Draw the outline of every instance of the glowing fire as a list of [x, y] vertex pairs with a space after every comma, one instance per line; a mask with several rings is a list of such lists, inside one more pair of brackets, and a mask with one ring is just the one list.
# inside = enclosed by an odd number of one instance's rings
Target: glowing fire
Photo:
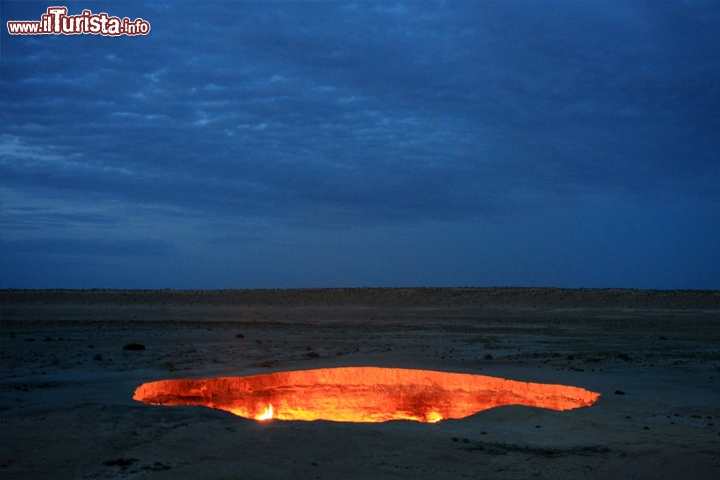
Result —
[[265, 411], [261, 414], [255, 417], [256, 420], [265, 420], [272, 419], [273, 417], [273, 409], [272, 404], [270, 404]]
[[562, 411], [593, 405], [601, 394], [571, 386], [521, 382], [494, 377], [423, 370], [369, 367], [345, 367], [299, 371], [293, 371], [243, 377], [226, 377], [206, 379], [169, 380], [147, 383], [137, 387], [133, 399], [155, 405], [199, 405], [231, 412], [242, 417], [259, 420], [275, 419], [284, 420], [326, 420], [348, 422], [383, 422], [391, 420], [411, 420], [433, 423], [446, 419], [464, 418], [483, 410], [504, 405], [526, 405]]

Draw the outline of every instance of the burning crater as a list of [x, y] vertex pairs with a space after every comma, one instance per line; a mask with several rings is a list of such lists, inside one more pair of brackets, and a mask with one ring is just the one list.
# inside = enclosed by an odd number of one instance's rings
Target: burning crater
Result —
[[228, 377], [201, 379], [168, 380], [146, 383], [136, 389], [133, 399], [147, 404], [158, 405], [200, 405], [229, 412], [245, 418], [264, 420], [273, 418], [283, 420], [325, 420], [345, 422], [383, 422], [391, 420], [411, 420], [433, 423], [441, 420], [463, 418], [484, 410], [503, 405], [525, 405], [562, 411], [593, 405], [601, 394], [570, 386], [521, 382], [494, 377], [423, 370], [369, 367], [345, 367], [283, 372], [243, 377]]

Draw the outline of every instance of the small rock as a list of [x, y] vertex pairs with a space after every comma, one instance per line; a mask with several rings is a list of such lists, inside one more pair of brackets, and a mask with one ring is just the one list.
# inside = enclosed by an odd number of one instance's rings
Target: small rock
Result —
[[235, 335], [235, 338], [241, 339], [244, 338], [244, 334], [240, 333], [239, 333]]
[[621, 390], [616, 390], [615, 393], [617, 395], [625, 395], [625, 392]]
[[144, 345], [136, 343], [132, 343], [125, 345], [123, 348], [123, 350], [137, 351], [141, 350], [145, 350], [146, 348]]

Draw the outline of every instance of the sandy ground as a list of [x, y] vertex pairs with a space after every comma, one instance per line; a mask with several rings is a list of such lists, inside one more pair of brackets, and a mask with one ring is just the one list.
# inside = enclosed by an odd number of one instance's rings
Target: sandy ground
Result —
[[[646, 292], [613, 290], [465, 289], [376, 290], [371, 289], [238, 292], [37, 292], [1, 291], [0, 477], [11, 479], [201, 478], [206, 479], [261, 478], [562, 478], [715, 479], [720, 468], [720, 292]], [[404, 421], [371, 424], [316, 422], [253, 421], [203, 407], [160, 407], [132, 401], [133, 390], [144, 382], [165, 379], [249, 375], [287, 370], [362, 365], [427, 369], [498, 376], [517, 380], [578, 386], [603, 394], [595, 406], [566, 412], [516, 406], [498, 407], [464, 419], [428, 424]], [[145, 351], [123, 351], [131, 341], [147, 346]]]

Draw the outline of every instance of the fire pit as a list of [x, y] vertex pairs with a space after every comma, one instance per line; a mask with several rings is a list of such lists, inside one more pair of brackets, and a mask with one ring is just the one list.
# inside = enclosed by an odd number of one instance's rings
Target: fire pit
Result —
[[562, 411], [593, 405], [601, 394], [571, 386], [521, 382], [495, 377], [424, 370], [370, 367], [344, 367], [285, 372], [241, 377], [169, 380], [146, 383], [136, 389], [133, 399], [150, 405], [199, 405], [230, 412], [242, 417], [259, 420], [326, 420], [344, 422], [383, 422], [391, 420], [410, 420], [433, 423], [441, 420], [463, 418], [487, 409], [504, 405], [525, 405]]

